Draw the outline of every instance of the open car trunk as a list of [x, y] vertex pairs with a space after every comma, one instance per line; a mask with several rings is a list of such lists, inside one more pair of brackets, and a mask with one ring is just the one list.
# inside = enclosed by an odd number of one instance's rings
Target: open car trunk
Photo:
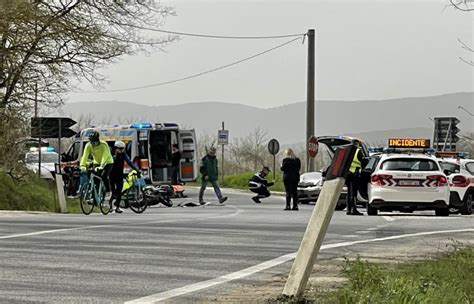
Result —
[[[321, 136], [317, 138], [319, 144], [322, 144], [326, 146], [330, 157], [332, 159], [338, 147], [351, 144], [355, 138], [347, 136]], [[358, 186], [360, 196], [364, 199], [368, 200], [368, 182], [370, 182], [370, 178], [371, 174], [368, 170], [364, 170], [365, 167], [361, 168], [360, 183]], [[368, 161], [369, 153], [367, 145], [362, 141], [358, 139], [361, 143], [360, 146], [363, 156], [367, 161], [365, 162], [367, 165]], [[329, 165], [329, 164], [324, 167], [326, 171]]]

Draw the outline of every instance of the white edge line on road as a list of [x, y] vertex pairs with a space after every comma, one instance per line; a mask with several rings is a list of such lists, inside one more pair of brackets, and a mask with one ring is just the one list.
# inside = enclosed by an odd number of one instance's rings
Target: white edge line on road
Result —
[[[234, 280], [242, 278], [270, 268], [274, 267], [292, 260], [296, 257], [297, 252], [294, 252], [247, 268], [239, 271], [235, 272], [216, 278], [192, 284], [178, 288], [137, 299], [125, 302], [127, 304], [150, 303], [154, 303], [197, 291], [205, 289]], [[387, 237], [370, 239], [329, 244], [321, 246], [321, 250], [344, 247], [353, 245], [376, 242], [400, 239], [418, 236], [464, 232], [474, 232], [474, 229], [461, 229], [457, 230], [432, 231], [399, 235]]]
[[72, 228], [67, 228], [48, 230], [19, 234], [8, 235], [4, 236], [0, 236], [0, 240], [3, 239], [8, 239], [47, 234], [69, 231], [81, 230], [97, 228], [110, 227], [122, 226], [137, 225], [142, 225], [158, 223], [182, 222], [191, 221], [212, 219], [232, 217], [244, 212], [240, 209], [232, 206], [228, 206], [236, 211], [230, 214], [222, 215], [215, 215], [204, 217], [193, 218], [172, 220], [165, 220], [142, 222], [137, 223], [135, 222], [119, 223], [113, 224], [109, 224], [89, 226], [76, 227]]

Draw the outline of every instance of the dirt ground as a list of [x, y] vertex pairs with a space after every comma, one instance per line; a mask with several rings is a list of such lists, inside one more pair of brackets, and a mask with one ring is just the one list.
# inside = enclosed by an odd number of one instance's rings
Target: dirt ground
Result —
[[[454, 245], [458, 242], [464, 245], [474, 246], [474, 239], [466, 237], [454, 240], [445, 238], [431, 239], [428, 241], [412, 241], [397, 245], [389, 244], [382, 244], [371, 245], [369, 248], [365, 247], [362, 254], [359, 250], [362, 248], [348, 249], [344, 255], [333, 258], [322, 258], [317, 261], [314, 267], [305, 292], [305, 299], [302, 303], [314, 303], [315, 299], [311, 298], [310, 294], [314, 294], [314, 290], [321, 291], [333, 290], [344, 285], [346, 280], [341, 271], [344, 263], [344, 258], [355, 259], [358, 255], [365, 260], [376, 263], [390, 265], [394, 265], [400, 263], [412, 262], [435, 258], [437, 256], [452, 250]], [[247, 287], [204, 300], [200, 303], [282, 303], [279, 299], [285, 284], [288, 273], [283, 273], [278, 275], [274, 275], [270, 281], [257, 283]]]

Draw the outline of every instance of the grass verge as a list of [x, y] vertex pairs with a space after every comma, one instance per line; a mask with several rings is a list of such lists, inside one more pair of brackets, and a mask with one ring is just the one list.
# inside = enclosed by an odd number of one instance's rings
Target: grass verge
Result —
[[[55, 212], [61, 212], [57, 200], [57, 193], [56, 184], [39, 178], [33, 174], [27, 176], [25, 180], [20, 182], [15, 181], [5, 174], [0, 171], [0, 210], [15, 210], [32, 211]], [[67, 209], [69, 213], [81, 213], [81, 211], [78, 200], [68, 199], [67, 202]]]
[[354, 261], [346, 261], [343, 271], [349, 281], [345, 287], [334, 291], [324, 292], [314, 292], [308, 297], [317, 299], [317, 303], [474, 303], [474, 247], [462, 248], [455, 247], [454, 251], [436, 259], [417, 263], [405, 264], [390, 268], [364, 261], [359, 258]]

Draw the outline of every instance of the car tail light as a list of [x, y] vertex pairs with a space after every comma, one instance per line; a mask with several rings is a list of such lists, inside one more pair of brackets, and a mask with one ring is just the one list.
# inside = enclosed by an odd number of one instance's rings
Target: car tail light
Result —
[[470, 180], [463, 176], [456, 176], [452, 178], [452, 181], [451, 181], [454, 187], [464, 187], [468, 186], [470, 182], [468, 181]]
[[440, 187], [442, 186], [446, 186], [447, 184], [447, 178], [445, 176], [441, 175], [430, 175], [432, 176], [427, 176], [427, 179], [431, 181], [437, 181], [436, 186]]
[[386, 184], [382, 181], [392, 179], [392, 175], [382, 174], [376, 174], [371, 177], [371, 183], [374, 185], [380, 186], [384, 186]]

